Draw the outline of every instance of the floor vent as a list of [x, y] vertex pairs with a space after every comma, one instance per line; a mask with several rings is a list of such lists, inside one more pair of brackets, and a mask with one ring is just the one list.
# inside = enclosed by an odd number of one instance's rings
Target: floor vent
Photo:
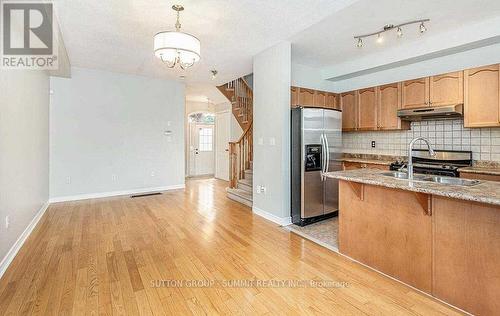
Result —
[[132, 198], [144, 197], [157, 195], [161, 195], [163, 193], [157, 192], [155, 193], [148, 193], [135, 195], [129, 196]]

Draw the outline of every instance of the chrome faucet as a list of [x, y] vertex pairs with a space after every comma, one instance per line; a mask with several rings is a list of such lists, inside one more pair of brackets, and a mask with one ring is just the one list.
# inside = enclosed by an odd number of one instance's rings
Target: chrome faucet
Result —
[[436, 156], [436, 154], [433, 149], [430, 142], [427, 138], [421, 137], [417, 137], [412, 140], [409, 144], [408, 149], [408, 159], [407, 166], [408, 176], [408, 180], [413, 180], [413, 166], [412, 155], [413, 147], [416, 142], [420, 140], [424, 141], [427, 145], [430, 157], [431, 156], [432, 157]]

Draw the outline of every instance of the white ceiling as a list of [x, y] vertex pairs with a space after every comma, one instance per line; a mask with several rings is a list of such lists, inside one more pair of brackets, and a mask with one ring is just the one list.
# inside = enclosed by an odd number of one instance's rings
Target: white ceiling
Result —
[[[283, 40], [291, 40], [293, 62], [321, 69], [334, 69], [338, 65], [350, 65], [362, 60], [365, 64], [372, 60], [386, 58], [388, 53], [428, 45], [417, 31], [417, 25], [404, 27], [404, 37], [398, 40], [394, 33], [387, 34], [382, 45], [376, 44], [373, 39], [366, 39], [362, 50], [355, 47], [354, 35], [374, 32], [389, 23], [396, 24], [419, 18], [430, 18], [431, 22], [427, 23], [428, 31], [424, 36], [429, 37], [442, 34], [444, 43], [447, 35], [454, 29], [500, 15], [500, 0], [376, 0], [174, 0], [55, 0], [57, 13], [68, 55], [73, 66], [98, 69], [153, 77], [179, 80], [179, 76], [185, 75], [187, 100], [204, 101], [208, 98], [216, 104], [227, 101], [214, 86], [252, 72], [252, 59], [255, 54]], [[175, 22], [175, 13], [169, 8], [176, 3], [184, 5], [186, 10], [181, 14], [182, 30], [198, 37], [202, 44], [202, 58], [199, 64], [186, 71], [168, 68], [155, 58], [152, 51], [152, 40], [155, 33], [162, 30], [172, 30]], [[210, 78], [210, 70], [215, 68], [220, 72], [215, 81]]]
[[[57, 14], [70, 60], [73, 66], [98, 69], [161, 78], [179, 79], [179, 75], [185, 75], [188, 86], [195, 83], [220, 84], [252, 72], [252, 57], [268, 47], [288, 38], [356, 0], [174, 0], [55, 0]], [[202, 61], [190, 70], [169, 69], [154, 57], [152, 49], [154, 34], [160, 31], [174, 29], [175, 13], [170, 7], [174, 4], [183, 4], [186, 10], [181, 15], [182, 30], [198, 37], [202, 44]], [[216, 68], [220, 73], [215, 81], [211, 81], [210, 70]], [[201, 94], [204, 90], [194, 91], [195, 84], [190, 92]]]
[[[316, 24], [291, 37], [292, 45], [293, 62], [317, 68], [322, 68], [364, 58], [365, 60], [378, 54], [413, 44], [428, 45], [424, 41], [426, 37], [446, 34], [455, 29], [491, 18], [500, 16], [500, 0], [417, 0], [360, 0], [328, 17]], [[381, 29], [385, 24], [399, 24], [404, 22], [425, 18], [431, 18], [430, 22], [426, 24], [428, 31], [422, 36], [418, 31], [418, 24], [403, 27], [403, 37], [398, 39], [394, 31], [385, 33], [383, 44], [376, 44], [375, 37], [364, 39], [364, 48], [358, 49], [353, 36], [375, 32]], [[449, 38], [441, 38], [442, 43], [444, 46]]]

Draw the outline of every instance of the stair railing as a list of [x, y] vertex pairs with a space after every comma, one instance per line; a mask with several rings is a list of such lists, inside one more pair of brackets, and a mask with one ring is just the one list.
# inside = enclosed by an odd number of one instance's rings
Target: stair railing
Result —
[[253, 136], [252, 121], [250, 123], [239, 139], [235, 142], [229, 142], [230, 168], [230, 188], [236, 188], [238, 180], [245, 178], [245, 170], [250, 169], [250, 162], [253, 161]]

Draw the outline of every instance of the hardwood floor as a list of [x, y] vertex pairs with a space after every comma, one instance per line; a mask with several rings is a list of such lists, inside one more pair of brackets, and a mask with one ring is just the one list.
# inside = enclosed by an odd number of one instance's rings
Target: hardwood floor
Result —
[[[108, 315], [115, 314], [127, 315], [242, 314], [335, 314], [339, 315], [380, 314], [442, 315], [459, 314], [455, 310], [401, 284], [383, 276], [254, 215], [249, 208], [225, 198], [225, 182], [212, 179], [188, 180], [186, 190], [171, 191], [161, 195], [138, 198], [121, 197], [54, 204], [48, 210], [3, 277], [0, 281], [0, 315], [31, 314], [41, 315], [90, 314]], [[348, 287], [290, 288], [261, 286], [233, 288], [218, 282], [211, 287], [187, 287], [189, 280], [240, 280], [307, 280], [348, 282]], [[169, 280], [177, 280], [186, 287], [166, 286]]]

